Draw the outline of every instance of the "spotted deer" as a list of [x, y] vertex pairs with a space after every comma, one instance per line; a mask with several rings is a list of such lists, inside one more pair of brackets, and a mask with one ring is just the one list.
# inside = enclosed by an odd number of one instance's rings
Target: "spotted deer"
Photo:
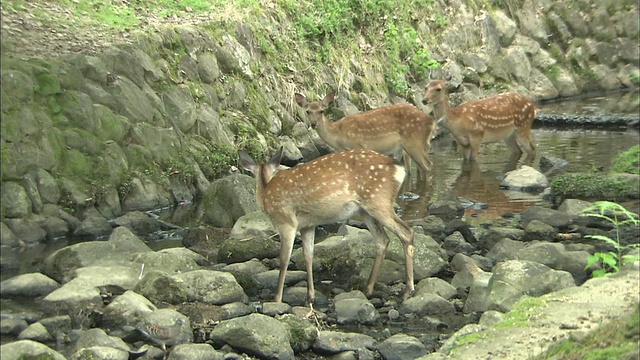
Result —
[[433, 164], [427, 155], [435, 132], [436, 123], [429, 115], [409, 103], [400, 103], [346, 116], [335, 122], [328, 122], [324, 115], [325, 110], [331, 106], [335, 99], [335, 93], [327, 94], [321, 102], [308, 102], [303, 94], [295, 93], [296, 102], [306, 111], [311, 127], [316, 129], [320, 138], [337, 151], [341, 151], [357, 149], [368, 149], [387, 155], [393, 155], [402, 149], [405, 167], [409, 170], [410, 161], [406, 154], [416, 163], [421, 178], [426, 180]]
[[256, 176], [256, 197], [259, 208], [267, 214], [280, 236], [280, 269], [275, 301], [281, 303], [287, 269], [297, 231], [301, 234], [302, 243], [307, 275], [307, 306], [311, 308], [315, 294], [312, 269], [315, 229], [319, 225], [344, 221], [355, 216], [360, 216], [375, 239], [377, 248], [376, 257], [366, 287], [366, 295], [372, 294], [390, 240], [385, 231], [384, 226], [398, 236], [404, 246], [406, 269], [406, 298], [414, 292], [413, 260], [414, 244], [414, 231], [394, 213], [394, 203], [405, 176], [404, 166], [394, 164], [393, 158], [368, 150], [356, 150], [329, 154], [284, 171], [276, 172], [282, 156], [281, 148], [266, 164], [256, 163], [246, 152], [238, 151], [241, 166]]
[[432, 104], [435, 119], [438, 119], [438, 125], [442, 126], [448, 130], [462, 148], [465, 160], [470, 161], [475, 160], [482, 142], [495, 142], [504, 140], [516, 160], [522, 156], [523, 151], [527, 153], [526, 162], [532, 162], [535, 157], [535, 149], [531, 137], [531, 129], [536, 113], [535, 106], [531, 100], [520, 94], [512, 92], [502, 94], [484, 99], [468, 101], [456, 107], [450, 107], [445, 80], [433, 80], [427, 84], [423, 104]]

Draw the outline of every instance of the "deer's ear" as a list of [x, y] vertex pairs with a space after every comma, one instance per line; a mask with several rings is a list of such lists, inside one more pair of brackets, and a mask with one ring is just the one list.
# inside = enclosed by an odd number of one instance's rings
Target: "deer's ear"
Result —
[[258, 166], [254, 160], [249, 154], [242, 150], [238, 150], [239, 161], [239, 165], [244, 169], [254, 174], [256, 173], [257, 166]]
[[300, 93], [295, 93], [295, 98], [298, 105], [304, 108], [307, 104], [307, 101], [306, 96]]
[[323, 107], [326, 108], [332, 105], [335, 99], [335, 93], [332, 92], [332, 93], [327, 94], [323, 100]]
[[280, 164], [281, 159], [283, 155], [283, 147], [282, 145], [279, 149], [272, 157], [269, 161], [269, 165], [273, 166], [277, 168]]

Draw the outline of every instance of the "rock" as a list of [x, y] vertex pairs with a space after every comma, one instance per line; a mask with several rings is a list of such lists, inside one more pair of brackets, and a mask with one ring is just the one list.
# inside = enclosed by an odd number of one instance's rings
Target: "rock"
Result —
[[575, 286], [575, 282], [569, 273], [562, 271], [557, 271], [536, 262], [519, 260], [507, 260], [496, 265], [493, 270], [493, 275], [489, 285], [489, 293], [487, 296], [487, 309], [496, 310], [503, 312], [508, 311], [518, 299], [525, 295], [534, 296], [538, 296], [569, 287]]
[[447, 282], [439, 278], [432, 277], [421, 280], [416, 286], [416, 294], [431, 293], [436, 294], [447, 300], [454, 298], [457, 294], [456, 288]]
[[543, 222], [538, 220], [534, 219], [527, 224], [525, 228], [525, 234], [522, 239], [524, 241], [538, 240], [543, 241], [553, 241], [555, 238], [558, 232], [554, 227]]
[[32, 203], [25, 189], [19, 184], [15, 182], [3, 181], [2, 184], [1, 191], [2, 195], [1, 204], [3, 217], [14, 218], [23, 218], [32, 214]]
[[35, 358], [42, 357], [55, 360], [65, 360], [65, 357], [56, 351], [41, 343], [30, 340], [20, 340], [14, 342], [6, 343], [0, 346], [0, 352], [2, 355], [3, 360], [18, 360], [28, 358]]
[[0, 295], [4, 297], [7, 296], [17, 296], [36, 297], [49, 294], [60, 287], [59, 283], [45, 275], [38, 273], [32, 273], [28, 274], [22, 274], [3, 281], [0, 284]]
[[124, 226], [128, 228], [135, 234], [139, 236], [147, 235], [160, 230], [160, 225], [157, 220], [153, 219], [146, 214], [140, 211], [133, 211], [125, 214], [115, 219], [114, 219], [113, 223], [118, 226]]
[[25, 329], [18, 335], [18, 340], [31, 340], [40, 342], [45, 343], [53, 341], [54, 339], [45, 327], [40, 323], [35, 323], [30, 325]]
[[207, 190], [204, 195], [203, 204], [205, 211], [203, 217], [203, 221], [209, 225], [217, 227], [226, 227], [231, 228], [240, 217], [246, 214], [257, 210], [257, 206], [255, 201], [255, 181], [252, 177], [245, 175], [232, 175], [214, 181]]
[[338, 324], [372, 324], [379, 319], [379, 314], [374, 306], [361, 291], [356, 290], [346, 293], [338, 294], [333, 298]]
[[279, 256], [280, 252], [280, 243], [269, 238], [252, 236], [252, 237], [240, 240], [236, 239], [227, 239], [221, 244], [218, 254], [218, 262], [230, 263], [243, 262], [254, 258], [258, 259], [273, 258]]
[[489, 230], [483, 233], [479, 240], [479, 244], [483, 249], [488, 250], [492, 249], [496, 244], [505, 238], [516, 240], [520, 240], [524, 235], [524, 230], [504, 227], [491, 227]]
[[359, 353], [368, 350], [374, 349], [376, 342], [372, 337], [364, 334], [346, 332], [332, 331], [320, 331], [317, 338], [312, 347], [313, 351], [319, 353], [336, 354], [347, 351], [356, 351]]
[[142, 278], [134, 288], [133, 290], [151, 301], [155, 303], [159, 303], [180, 304], [187, 301], [187, 290], [185, 284], [179, 279], [167, 273], [157, 270], [152, 270], [150, 271], [146, 271]]
[[[279, 270], [274, 269], [260, 272], [250, 276], [255, 285], [259, 289], [271, 289], [275, 290], [277, 286], [278, 282], [279, 274]], [[285, 280], [285, 285], [288, 286], [306, 280], [307, 276], [305, 271], [291, 270], [287, 270]]]
[[274, 359], [293, 360], [295, 356], [290, 344], [291, 335], [289, 334], [288, 327], [281, 322], [268, 316], [259, 314], [252, 314], [242, 317], [223, 321], [213, 329], [210, 335], [210, 339], [216, 347], [226, 344], [238, 351], [244, 352], [252, 356], [256, 356], [265, 359]]
[[173, 276], [184, 284], [185, 289], [188, 301], [195, 301], [218, 305], [245, 300], [246, 296], [242, 288], [231, 274], [224, 272], [208, 270], [195, 270]]
[[36, 245], [34, 244], [45, 242], [47, 233], [39, 224], [35, 217], [31, 216], [33, 217], [27, 218], [18, 218], [6, 219], [5, 221], [8, 226], [17, 237], [21, 239], [25, 242], [30, 245]]
[[105, 346], [92, 346], [80, 349], [74, 353], [69, 359], [74, 360], [91, 359], [116, 360], [125, 360], [129, 359], [129, 352], [124, 350]]
[[443, 248], [447, 250], [449, 256], [452, 257], [456, 254], [460, 253], [469, 255], [476, 251], [476, 248], [471, 244], [465, 241], [465, 239], [462, 234], [458, 230], [445, 238], [443, 244]]
[[183, 247], [176, 247], [172, 248], [167, 248], [156, 251], [161, 254], [165, 254], [170, 255], [175, 257], [186, 258], [190, 258], [199, 266], [209, 265], [210, 263], [205, 257], [194, 251]]
[[156, 306], [143, 296], [131, 290], [129, 290], [120, 295], [115, 297], [105, 308], [101, 319], [102, 321], [102, 326], [115, 330], [120, 329], [125, 325], [131, 325], [140, 322], [144, 315], [152, 312], [156, 310]]
[[0, 324], [0, 334], [5, 335], [11, 335], [15, 336], [19, 335], [22, 331], [28, 327], [29, 325], [25, 319], [13, 316], [8, 316], [3, 314]]
[[94, 328], [82, 331], [74, 345], [73, 348], [76, 353], [81, 350], [96, 346], [111, 348], [127, 352], [130, 350], [129, 346], [121, 339], [117, 337], [108, 335], [104, 330], [98, 328]]
[[68, 315], [59, 315], [56, 316], [41, 318], [38, 322], [42, 324], [46, 328], [48, 332], [56, 341], [58, 344], [62, 338], [63, 340], [70, 332], [72, 328], [72, 318]]
[[429, 214], [437, 216], [446, 221], [461, 217], [464, 213], [465, 209], [457, 198], [451, 197], [442, 197], [437, 200], [429, 205], [428, 210]]
[[287, 326], [290, 334], [291, 334], [291, 346], [295, 353], [300, 353], [310, 349], [318, 337], [319, 331], [311, 322], [304, 318], [291, 314], [285, 314], [277, 319]]
[[505, 314], [501, 312], [494, 310], [490, 310], [483, 312], [483, 313], [478, 323], [481, 326], [486, 327], [490, 327], [503, 321], [505, 317]]
[[582, 211], [592, 205], [593, 203], [588, 201], [577, 199], [565, 199], [558, 208], [558, 210], [570, 215], [576, 216], [580, 216], [582, 213]]
[[74, 237], [92, 239], [98, 239], [102, 237], [110, 235], [113, 230], [112, 226], [109, 223], [104, 217], [95, 215], [94, 216], [90, 216], [83, 220], [80, 225], [73, 233]]
[[216, 350], [210, 344], [178, 344], [172, 348], [167, 360], [225, 360], [225, 354]]
[[192, 257], [163, 252], [140, 252], [131, 256], [132, 261], [141, 265], [145, 264], [145, 269], [150, 270], [155, 269], [171, 274], [177, 274], [192, 271], [200, 268], [198, 264], [194, 261]]
[[262, 238], [268, 238], [277, 233], [276, 229], [273, 226], [267, 214], [261, 211], [254, 211], [241, 216], [235, 223], [231, 231], [231, 239], [243, 239], [259, 237]]
[[483, 275], [484, 271], [478, 267], [472, 259], [468, 258], [462, 259], [458, 258], [456, 262], [456, 273], [451, 281], [451, 285], [456, 289], [467, 289], [471, 287], [477, 277]]
[[415, 337], [403, 334], [396, 334], [378, 344], [377, 348], [384, 360], [395, 360], [416, 359], [428, 353], [426, 347]]
[[557, 228], [561, 231], [568, 229], [573, 221], [578, 218], [577, 216], [568, 214], [564, 212], [539, 206], [531, 207], [521, 214], [522, 223], [525, 227], [530, 221], [535, 219]]
[[471, 283], [469, 287], [469, 292], [463, 308], [463, 313], [483, 312], [487, 310], [486, 301], [489, 291], [489, 284], [493, 274], [489, 272], [480, 271], [473, 274]]
[[261, 313], [271, 316], [275, 316], [285, 314], [290, 314], [292, 311], [292, 306], [287, 303], [282, 302], [278, 303], [274, 302], [264, 302], [262, 305]]
[[494, 264], [504, 260], [511, 260], [516, 259], [516, 255], [518, 251], [525, 247], [525, 243], [518, 241], [506, 238], [496, 244], [485, 256], [494, 263]]
[[553, 170], [557, 170], [565, 167], [568, 165], [568, 161], [548, 154], [545, 154], [541, 156], [539, 164], [540, 170], [544, 173], [549, 173]]
[[507, 172], [505, 178], [500, 182], [500, 187], [512, 190], [527, 191], [541, 191], [549, 186], [549, 182], [546, 176], [529, 166], [523, 165], [519, 169]]
[[81, 280], [90, 286], [94, 287], [109, 286], [115, 286], [127, 290], [132, 289], [138, 282], [139, 271], [138, 267], [128, 266], [88, 266], [73, 270], [71, 273], [64, 281], [71, 281], [72, 279]]
[[45, 313], [52, 314], [66, 313], [71, 315], [74, 325], [78, 325], [86, 320], [86, 314], [91, 314], [94, 310], [102, 308], [103, 304], [99, 289], [94, 287], [82, 280], [77, 280], [73, 279], [58, 289], [48, 294], [42, 301], [42, 307]]
[[0, 222], [0, 245], [5, 246], [11, 248], [15, 248], [19, 246], [19, 238], [13, 232], [4, 222]]
[[268, 271], [269, 269], [259, 260], [255, 258], [244, 262], [229, 264], [220, 270], [229, 272], [234, 273], [234, 272], [241, 273], [251, 276]]
[[453, 304], [440, 296], [435, 294], [428, 293], [424, 293], [417, 294], [403, 301], [399, 309], [401, 314], [431, 315], [438, 315], [450, 313], [455, 311]]

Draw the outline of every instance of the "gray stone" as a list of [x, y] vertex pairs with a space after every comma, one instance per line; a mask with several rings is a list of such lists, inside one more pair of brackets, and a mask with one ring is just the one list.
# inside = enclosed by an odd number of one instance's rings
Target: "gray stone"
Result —
[[80, 226], [73, 232], [73, 236], [80, 238], [97, 239], [106, 236], [110, 235], [113, 230], [113, 228], [106, 218], [100, 216], [89, 216], [81, 222]]
[[167, 360], [225, 360], [225, 354], [216, 350], [210, 344], [178, 344], [172, 348]]
[[313, 323], [304, 318], [291, 314], [286, 314], [278, 317], [278, 320], [288, 327], [290, 334], [292, 334], [291, 343], [292, 348], [296, 354], [309, 350], [311, 348], [318, 336], [319, 331]]
[[493, 274], [491, 273], [479, 271], [474, 273], [467, 298], [464, 304], [463, 311], [464, 313], [483, 312], [487, 310], [487, 305], [486, 301], [490, 290], [489, 284]]
[[222, 268], [222, 271], [237, 272], [245, 274], [251, 276], [270, 270], [259, 260], [254, 258], [245, 262], [239, 263], [230, 264]]
[[524, 226], [534, 219], [538, 220], [562, 230], [567, 229], [570, 225], [578, 216], [568, 214], [564, 212], [539, 206], [532, 206], [520, 215]]
[[5, 246], [13, 248], [17, 247], [19, 244], [19, 239], [7, 225], [3, 222], [1, 222], [0, 225], [0, 245]]
[[144, 264], [146, 269], [153, 269], [162, 271], [171, 274], [178, 274], [201, 268], [199, 266], [192, 257], [183, 255], [177, 256], [174, 254], [163, 252], [140, 252], [129, 257], [134, 262], [140, 264]]
[[255, 194], [255, 180], [249, 176], [245, 175], [232, 175], [213, 182], [204, 195], [203, 203], [205, 210], [203, 217], [203, 221], [211, 226], [231, 228], [240, 217], [246, 214], [257, 210]]
[[254, 236], [242, 239], [227, 239], [220, 245], [220, 249], [218, 253], [218, 262], [231, 263], [247, 261], [251, 259], [261, 259], [277, 257], [280, 253], [280, 243], [269, 238], [260, 236], [258, 237]]
[[28, 196], [31, 201], [32, 207], [32, 211], [37, 214], [41, 213], [43, 204], [42, 200], [38, 191], [35, 175], [32, 173], [28, 173], [23, 176], [22, 180], [22, 184]]
[[378, 350], [381, 354], [383, 359], [388, 360], [395, 360], [416, 359], [428, 353], [426, 347], [416, 338], [412, 336], [403, 334], [396, 334], [382, 341], [377, 347]]
[[35, 216], [25, 219], [21, 218], [7, 219], [5, 221], [14, 234], [20, 239], [31, 245], [43, 242], [46, 240], [47, 233], [39, 224], [38, 220], [42, 219]]
[[247, 298], [242, 288], [231, 274], [224, 272], [209, 270], [194, 270], [182, 274], [174, 275], [175, 278], [184, 283], [188, 301], [195, 301], [217, 305], [225, 304], [237, 301], [242, 301]]
[[31, 215], [32, 211], [32, 203], [25, 189], [19, 184], [15, 182], [11, 182], [3, 181], [1, 189], [1, 204], [3, 217], [14, 218], [22, 218]]
[[484, 312], [481, 316], [479, 321], [478, 324], [482, 326], [489, 327], [501, 322], [505, 317], [505, 314], [501, 312], [494, 310], [489, 310]]
[[183, 132], [189, 132], [195, 123], [197, 115], [196, 106], [190, 91], [188, 87], [171, 87], [166, 90], [162, 96], [163, 102], [164, 102], [168, 117], [172, 124]]
[[456, 288], [447, 282], [439, 278], [432, 277], [421, 280], [416, 286], [416, 295], [426, 293], [431, 293], [436, 294], [447, 300], [451, 299], [458, 294]]
[[216, 57], [210, 52], [206, 52], [198, 56], [198, 64], [197, 68], [200, 79], [203, 83], [208, 84], [213, 84], [217, 82], [220, 75], [218, 64]]
[[549, 181], [543, 174], [530, 166], [522, 165], [520, 168], [506, 173], [505, 178], [501, 181], [500, 186], [507, 189], [525, 191], [539, 191], [549, 186]]
[[7, 343], [0, 346], [0, 352], [2, 355], [3, 360], [18, 360], [28, 358], [46, 357], [47, 359], [60, 360], [65, 360], [65, 357], [56, 351], [41, 343], [30, 340], [21, 340], [13, 342]]
[[129, 352], [124, 350], [106, 346], [92, 346], [80, 349], [71, 355], [70, 359], [75, 360], [89, 359], [104, 360], [125, 360], [129, 359]]
[[517, 30], [517, 24], [508, 16], [501, 10], [493, 10], [492, 15], [494, 22], [499, 34], [500, 43], [502, 47], [508, 47], [512, 43]]
[[543, 240], [550, 241], [554, 241], [555, 237], [558, 232], [554, 227], [543, 222], [538, 220], [534, 219], [527, 224], [525, 228], [525, 234], [522, 239], [524, 241], [538, 240], [543, 241]]
[[261, 237], [268, 238], [277, 233], [277, 231], [272, 224], [267, 214], [261, 211], [254, 211], [244, 215], [237, 219], [231, 231], [230, 237], [233, 239], [245, 239], [255, 237]]
[[427, 293], [420, 293], [403, 301], [399, 309], [402, 314], [431, 315], [438, 315], [450, 313], [455, 311], [454, 305], [439, 295]]
[[347, 293], [343, 293], [335, 296], [334, 301], [336, 315], [338, 324], [371, 324], [378, 320], [379, 314], [372, 303], [371, 303], [361, 291], [356, 290]]
[[78, 325], [86, 321], [86, 314], [90, 313], [95, 309], [99, 308], [103, 305], [99, 290], [82, 280], [73, 280], [68, 282], [58, 289], [48, 294], [42, 301], [42, 307], [46, 314], [57, 314], [64, 313], [69, 314], [72, 318], [73, 325]]
[[544, 265], [532, 261], [514, 260], [510, 260], [499, 263], [493, 268], [493, 275], [489, 283], [489, 293], [487, 296], [487, 309], [496, 310], [503, 312], [510, 310], [517, 300], [525, 295], [534, 296], [538, 296], [569, 287], [575, 286], [575, 282], [572, 276], [567, 272], [554, 270]]
[[22, 331], [28, 327], [29, 325], [25, 319], [17, 317], [3, 315], [0, 324], [0, 334], [5, 335], [10, 335], [15, 336], [19, 335]]
[[[259, 288], [276, 289], [279, 275], [279, 270], [271, 270], [259, 273], [252, 276], [254, 280]], [[285, 281], [285, 285], [289, 286], [302, 281], [306, 280], [307, 276], [306, 271], [289, 270], [286, 274]]]
[[[73, 277], [72, 273], [76, 269], [83, 267], [95, 265], [130, 265], [132, 256], [137, 253], [142, 252], [151, 252], [151, 249], [128, 229], [124, 227], [119, 227], [114, 229], [108, 241], [92, 242], [84, 242], [68, 246], [58, 250], [45, 258], [44, 263], [45, 274], [56, 280], [69, 279]], [[139, 269], [138, 265], [135, 267]]]
[[115, 219], [114, 220], [114, 224], [118, 226], [124, 226], [129, 228], [134, 234], [139, 235], [147, 235], [157, 231], [161, 229], [159, 222], [148, 215], [140, 211], [133, 211], [125, 214]]
[[108, 335], [103, 329], [93, 328], [82, 332], [73, 347], [75, 352], [95, 346], [107, 347], [117, 349], [128, 352], [130, 350], [128, 345], [121, 339], [117, 337]]
[[262, 305], [261, 313], [271, 316], [275, 317], [275, 316], [284, 314], [288, 314], [292, 313], [292, 306], [287, 303], [279, 302], [281, 303], [271, 302], [264, 302]]
[[[252, 314], [246, 316], [223, 321], [213, 329], [210, 335], [211, 340], [215, 346], [221, 346], [227, 344], [236, 350], [244, 352], [250, 355], [266, 359], [274, 359], [291, 360], [295, 359], [293, 350], [290, 344], [291, 336], [286, 325], [279, 321], [266, 315], [256, 314]], [[270, 329], [266, 333], [265, 329]]]
[[143, 296], [131, 290], [129, 290], [118, 296], [105, 307], [102, 318], [102, 322], [105, 327], [113, 329], [121, 328], [125, 325], [131, 325], [139, 322], [143, 318], [144, 314], [149, 313], [157, 309], [156, 306]]
[[178, 279], [167, 273], [157, 270], [152, 270], [150, 271], [145, 271], [144, 275], [133, 290], [153, 302], [158, 303], [180, 304], [187, 301], [187, 292], [185, 284]]
[[37, 341], [43, 343], [52, 342], [54, 339], [45, 327], [40, 323], [35, 323], [30, 325], [25, 329], [18, 335], [18, 340], [30, 340]]
[[372, 337], [364, 334], [346, 332], [332, 331], [328, 331], [320, 331], [317, 338], [312, 347], [315, 352], [334, 354], [346, 351], [360, 351], [368, 349], [374, 349], [376, 342]]
[[579, 199], [565, 199], [558, 208], [558, 210], [570, 215], [579, 216], [583, 213], [581, 212], [593, 204], [591, 202]]
[[40, 273], [30, 273], [28, 274], [21, 274], [3, 281], [0, 284], [0, 295], [4, 296], [19, 296], [34, 297], [46, 295], [55, 290], [60, 286], [56, 281]]
[[485, 256], [494, 263], [497, 263], [504, 260], [512, 260], [517, 258], [518, 251], [525, 247], [525, 243], [522, 242], [505, 238], [500, 241], [494, 246], [491, 249]]

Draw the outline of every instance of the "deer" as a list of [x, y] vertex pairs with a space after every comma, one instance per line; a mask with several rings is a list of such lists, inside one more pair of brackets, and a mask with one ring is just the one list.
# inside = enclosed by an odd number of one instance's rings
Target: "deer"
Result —
[[535, 147], [531, 138], [531, 128], [536, 115], [536, 109], [534, 103], [526, 97], [518, 93], [510, 92], [479, 100], [467, 101], [456, 107], [450, 107], [448, 94], [445, 80], [432, 80], [426, 85], [424, 97], [422, 101], [423, 105], [431, 104], [438, 126], [442, 126], [448, 130], [462, 149], [465, 161], [470, 162], [476, 160], [481, 142], [495, 142], [504, 140], [516, 161], [522, 156], [523, 152], [527, 152], [526, 162], [532, 162], [535, 157]]
[[295, 97], [298, 105], [305, 110], [311, 127], [316, 129], [320, 138], [337, 151], [342, 151], [358, 149], [368, 149], [387, 155], [393, 155], [402, 149], [405, 168], [410, 169], [410, 161], [406, 154], [416, 163], [421, 179], [427, 179], [433, 163], [428, 156], [431, 145], [431, 141], [435, 133], [436, 123], [428, 114], [408, 103], [400, 103], [346, 116], [336, 122], [328, 122], [323, 114], [334, 102], [336, 94], [332, 93], [327, 94], [322, 101], [309, 102], [304, 94], [296, 93]]
[[296, 233], [300, 232], [307, 276], [307, 293], [306, 306], [313, 310], [313, 301], [315, 296], [312, 265], [316, 226], [348, 220], [358, 215], [363, 221], [376, 241], [376, 257], [366, 287], [366, 295], [371, 296], [390, 240], [384, 228], [394, 233], [403, 243], [406, 268], [406, 291], [403, 298], [409, 298], [414, 292], [413, 256], [414, 250], [414, 230], [398, 217], [394, 210], [394, 204], [406, 174], [404, 167], [395, 163], [392, 158], [370, 150], [361, 149], [328, 154], [286, 170], [277, 171], [283, 152], [283, 147], [266, 163], [257, 163], [244, 151], [238, 150], [239, 165], [254, 175], [256, 182], [256, 199], [258, 207], [267, 214], [280, 236], [280, 267], [275, 302], [282, 302], [285, 279]]

